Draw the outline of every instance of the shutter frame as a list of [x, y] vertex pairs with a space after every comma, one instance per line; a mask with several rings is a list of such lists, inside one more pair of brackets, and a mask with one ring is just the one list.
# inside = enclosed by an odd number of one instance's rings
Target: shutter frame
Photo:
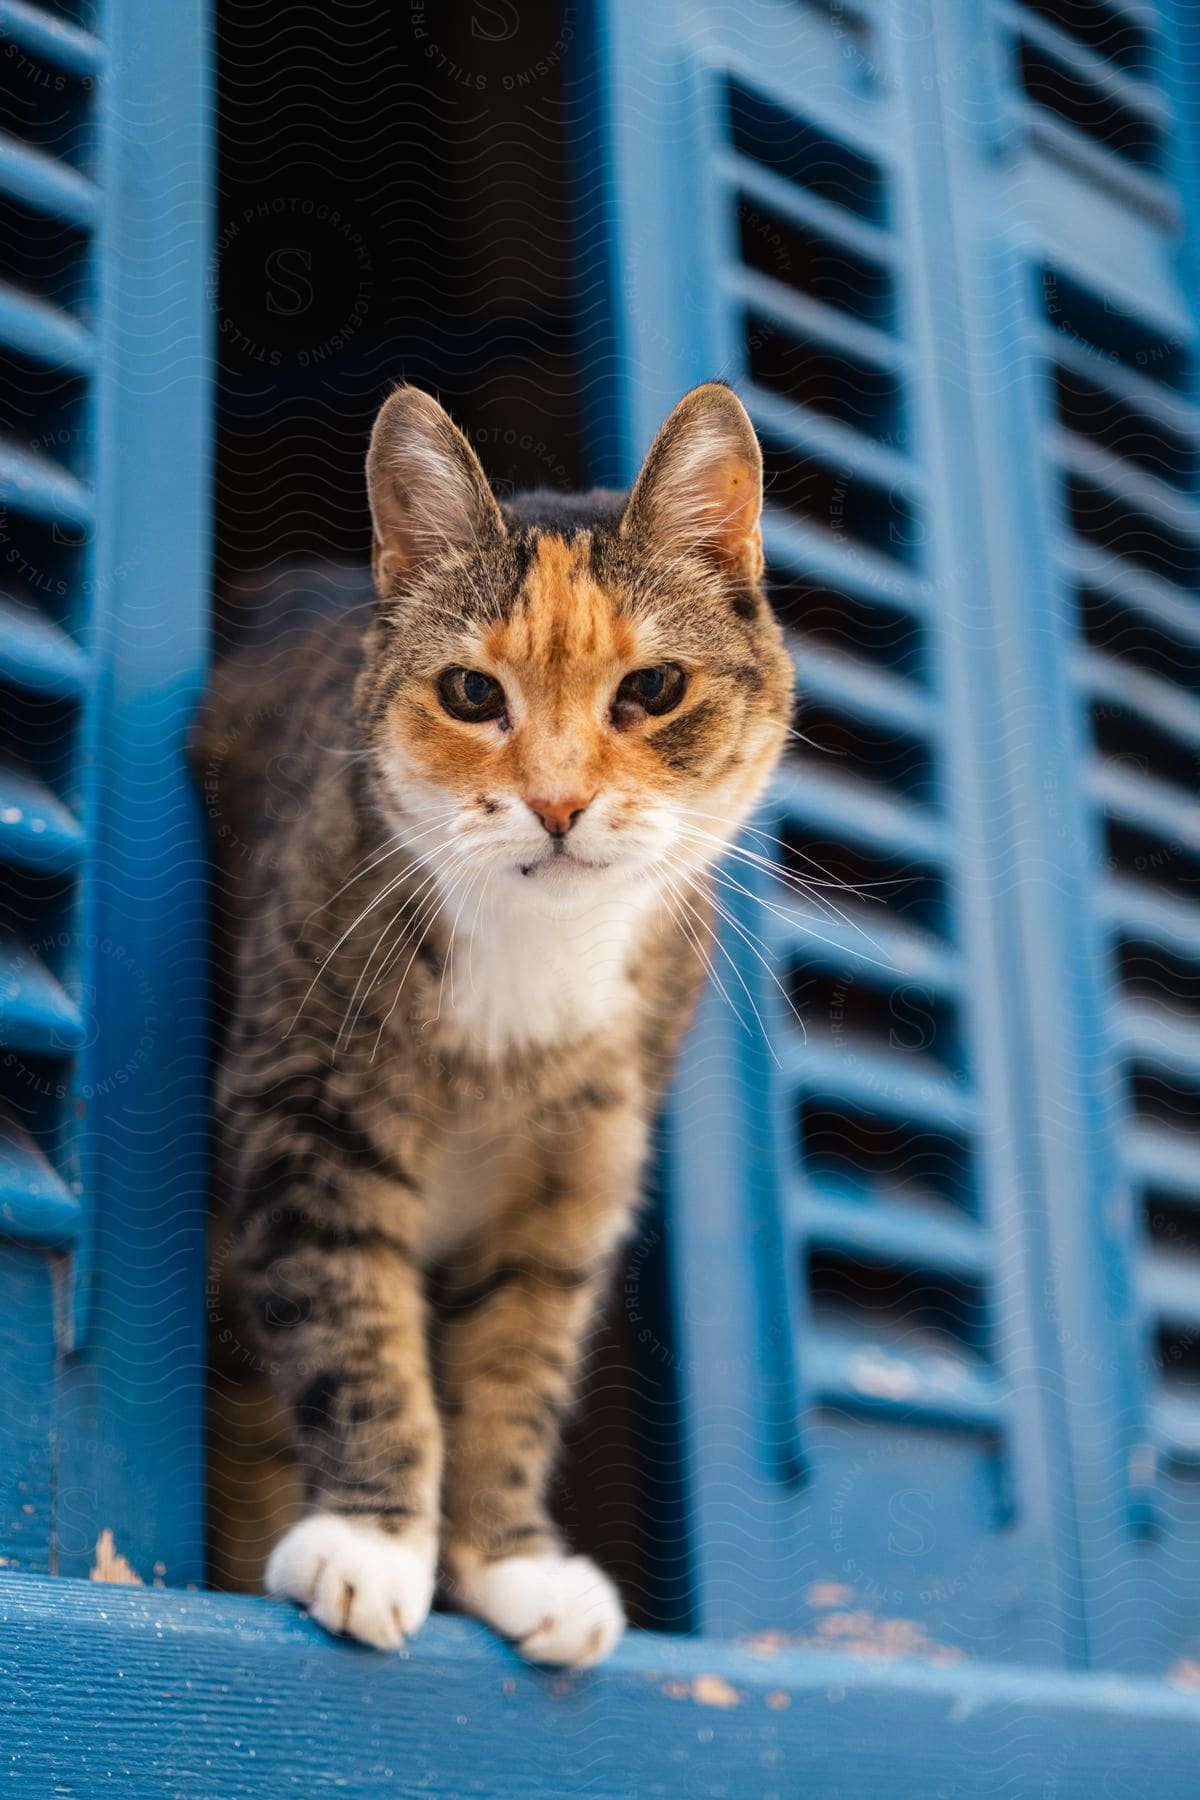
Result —
[[3, 1042], [53, 1098], [10, 1128], [0, 1162], [0, 1285], [31, 1296], [6, 1335], [4, 1364], [28, 1370], [0, 1426], [25, 1466], [7, 1482], [0, 1521], [10, 1565], [87, 1574], [105, 1526], [141, 1579], [199, 1580], [203, 1572], [202, 1493], [205, 992], [205, 850], [182, 750], [206, 662], [212, 313], [209, 298], [211, 81], [205, 0], [175, 11], [144, 0], [106, 0], [94, 36], [29, 0], [3, 0], [0, 29], [22, 56], [56, 71], [82, 122], [61, 155], [11, 139], [0, 148], [0, 193], [61, 220], [54, 252], [76, 230], [76, 275], [53, 303], [18, 281], [0, 290], [0, 344], [84, 386], [66, 457], [17, 451], [0, 457], [0, 490], [8, 504], [46, 520], [74, 562], [59, 618], [40, 601], [7, 604], [0, 678], [72, 725], [48, 763], [48, 792], [0, 784], [22, 820], [0, 839], [0, 892], [8, 894], [8, 870], [71, 874], [75, 887], [66, 904], [40, 914], [36, 888], [24, 902], [35, 945], [11, 951], [0, 979]]
[[[1200, 1189], [1185, 1159], [1171, 1157], [1134, 1121], [1126, 1074], [1142, 1058], [1194, 1082], [1195, 1030], [1166, 1032], [1118, 1005], [1115, 945], [1143, 937], [1196, 963], [1197, 900], [1138, 892], [1106, 871], [1112, 852], [1104, 820], [1143, 823], [1154, 840], [1187, 830], [1184, 797], [1092, 746], [1091, 705], [1190, 741], [1192, 705], [1128, 661], [1129, 626], [1101, 654], [1083, 645], [1085, 591], [1188, 642], [1200, 626], [1200, 613], [1180, 579], [1139, 568], [1135, 532], [1165, 557], [1163, 531], [1195, 533], [1194, 501], [1161, 477], [1144, 475], [1128, 423], [1110, 451], [1067, 435], [1056, 417], [1052, 373], [1058, 365], [1150, 419], [1145, 455], [1154, 455], [1154, 430], [1197, 439], [1194, 397], [1177, 390], [1179, 357], [1196, 353], [1196, 318], [1172, 243], [1178, 221], [1186, 221], [1195, 262], [1195, 175], [1180, 176], [1189, 138], [1176, 123], [1156, 179], [1160, 200], [1153, 207], [1115, 171], [1112, 151], [1098, 145], [1074, 168], [1062, 146], [1031, 138], [1015, 148], [1011, 167], [990, 167], [982, 132], [964, 107], [950, 146], [962, 265], [990, 298], [970, 318], [969, 380], [977, 399], [976, 459], [994, 481], [987, 575], [1008, 628], [999, 646], [1001, 679], [1021, 699], [1004, 726], [1020, 857], [1012, 896], [1024, 951], [1029, 1066], [1025, 1081], [1052, 1244], [1047, 1296], [1062, 1345], [1063, 1414], [1077, 1522], [1081, 1624], [1088, 1658], [1097, 1665], [1159, 1672], [1194, 1649], [1200, 1578], [1193, 1552], [1196, 1508], [1163, 1472], [1170, 1449], [1151, 1328], [1157, 1307], [1200, 1297], [1200, 1284], [1178, 1267], [1149, 1269], [1142, 1196], [1148, 1182], [1172, 1182], [1196, 1204]], [[1084, 543], [1065, 499], [1067, 481], [1082, 477], [1130, 508], [1124, 541], [1104, 550]], [[1104, 334], [1150, 331], [1172, 350], [1168, 361], [1127, 369], [1107, 349]], [[1138, 14], [1157, 39], [1154, 79], [1178, 63], [1177, 9], [1146, 5]], [[949, 58], [965, 54], [971, 32], [955, 6], [939, 0], [937, 16]], [[1003, 180], [1021, 197], [1006, 230], [990, 228]], [[1089, 211], [1103, 221], [1103, 240], [1079, 226]], [[1005, 30], [1014, 8], [997, 8], [992, 29]]]
[[[879, 1454], [919, 1463], [922, 1442], [937, 1442], [960, 1488], [944, 1529], [957, 1540], [948, 1561], [980, 1589], [981, 1652], [1077, 1659], [1070, 1517], [1047, 1472], [1057, 1457], [1046, 1392], [1031, 1395], [1018, 1378], [1046, 1345], [1035, 1294], [1045, 1246], [1029, 1247], [1006, 1190], [1032, 1178], [1028, 1145], [1009, 1166], [988, 1151], [995, 1230], [1009, 1260], [988, 1269], [1025, 1289], [988, 1313], [1010, 1375], [1005, 1391], [975, 1379], [914, 1389], [912, 1365], [870, 1363], [875, 1392], [853, 1379], [865, 1350], [818, 1342], [794, 1264], [777, 1125], [763, 1131], [762, 1052], [708, 993], [668, 1107], [668, 1202], [662, 1219], [673, 1274], [700, 1629], [722, 1633], [765, 1626], [822, 1630], [804, 1591], [855, 1587], [831, 1577], [855, 1566], [872, 1606], [861, 1550], [880, 1567], [880, 1520], [886, 1538], [887, 1474], [869, 1466], [859, 1485], [867, 1518], [848, 1530], [835, 1520], [839, 1500], [818, 1484], [822, 1466], [854, 1455], [820, 1419], [829, 1407], [883, 1420]], [[650, 26], [619, 0], [601, 11], [599, 128], [607, 134], [603, 205], [612, 225], [606, 281], [618, 315], [607, 365], [627, 481], [656, 423], [687, 385], [740, 367], [730, 313], [763, 288], [734, 271], [719, 179], [737, 158], [720, 144], [710, 90], [730, 72], [845, 143], [849, 159], [874, 158], [890, 204], [919, 215], [905, 117], [867, 127], [862, 94], [838, 70], [843, 48], [792, 6], [707, 7], [700, 16], [660, 8]], [[776, 511], [766, 528], [769, 564], [790, 564], [880, 607], [887, 600], [937, 631], [940, 598], [927, 569], [855, 544], [853, 556]], [[804, 455], [831, 459], [854, 449], [856, 469], [887, 485], [903, 476], [908, 490], [900, 517], [915, 522], [933, 481], [944, 511], [947, 474], [922, 444], [918, 468], [887, 444], [875, 445], [809, 413], [797, 414], [749, 388], [751, 412]], [[1009, 1053], [990, 1055], [985, 1025], [969, 1029], [989, 1101], [981, 1115], [959, 1089], [889, 1065], [895, 1113], [920, 1103], [938, 1131], [995, 1136], [999, 1117], [1018, 1140]], [[912, 334], [931, 330], [929, 245], [910, 254], [894, 218], [882, 221], [894, 257], [925, 259], [922, 323], [881, 335], [803, 298], [779, 303], [788, 323], [900, 371], [914, 395], [934, 352]], [[978, 832], [987, 813], [969, 787], [959, 790], [953, 822], [896, 801], [853, 802], [853, 833], [877, 850], [949, 863], [966, 807]], [[911, 693], [827, 663], [814, 684], [848, 715], [880, 719], [891, 729], [931, 729], [930, 710]], [[866, 1105], [878, 1068], [843, 1055], [796, 1050], [796, 1063], [852, 1105]], [[880, 1255], [893, 1221], [864, 1241], [847, 1215], [819, 1200], [800, 1209], [819, 1242], [836, 1227], [856, 1255]], [[984, 1009], [1000, 1025], [999, 963], [989, 944], [1002, 910], [988, 901], [967, 932], [990, 966]], [[953, 675], [968, 682], [937, 755], [960, 743], [972, 708], [996, 715], [960, 651]], [[851, 806], [805, 777], [803, 804], [820, 828], [838, 833]], [[909, 1233], [909, 1250], [964, 1260], [967, 1233], [952, 1229]], [[951, 1421], [979, 1443], [976, 1500], [948, 1435], [927, 1437]], [[877, 220], [856, 216], [842, 240], [867, 254], [881, 250]], [[927, 46], [904, 46], [902, 82], [935, 78]], [[909, 935], [928, 975], [951, 981], [954, 959]], [[733, 931], [725, 940], [760, 1001], [767, 986]], [[805, 193], [789, 213], [811, 224], [824, 204]], [[875, 1607], [884, 1614], [900, 1598], [879, 1582]], [[920, 394], [926, 425], [937, 420], [939, 402]], [[979, 982], [964, 994], [964, 1012], [981, 1004]], [[1023, 1625], [1020, 1579], [1035, 1596]], [[754, 53], [774, 30], [770, 64]], [[1010, 1453], [986, 1451], [989, 1438], [1008, 1442]], [[799, 1338], [795, 1364], [778, 1345]], [[720, 1296], [702, 1284], [719, 1269]], [[937, 1631], [936, 1601], [923, 1620]], [[776, 802], [790, 812], [786, 781]]]

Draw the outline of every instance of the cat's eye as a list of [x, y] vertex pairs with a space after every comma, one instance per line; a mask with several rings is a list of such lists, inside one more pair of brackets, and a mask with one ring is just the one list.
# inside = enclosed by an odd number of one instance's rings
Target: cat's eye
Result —
[[445, 670], [438, 678], [437, 687], [440, 700], [446, 711], [456, 718], [465, 722], [485, 722], [500, 718], [505, 709], [505, 696], [500, 683], [490, 676], [480, 671], [458, 667]]
[[676, 663], [664, 663], [655, 666], [634, 671], [623, 679], [618, 689], [616, 700], [616, 708], [636, 707], [645, 713], [657, 716], [671, 711], [681, 702], [686, 686], [685, 671]]

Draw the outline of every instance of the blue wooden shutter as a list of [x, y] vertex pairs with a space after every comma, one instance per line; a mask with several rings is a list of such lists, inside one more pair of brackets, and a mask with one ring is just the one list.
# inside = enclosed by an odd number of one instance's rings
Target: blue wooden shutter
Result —
[[202, 864], [180, 747], [201, 670], [207, 609], [207, 66], [204, 6], [2, 0], [0, 167], [0, 901], [0, 1403], [0, 1550], [8, 1566], [86, 1573], [103, 1526], [142, 1577], [199, 1575], [202, 1174], [199, 1077], [204, 1058]]
[[1184, 232], [1195, 242], [1195, 33], [1186, 8], [1092, 0], [1032, 0], [968, 18], [954, 5], [936, 9], [948, 63], [975, 54], [976, 79], [947, 129], [959, 255], [976, 299], [966, 318], [980, 463], [990, 481], [987, 582], [1006, 627], [999, 641], [1018, 853], [1013, 894], [1027, 951], [1028, 1105], [1034, 1118], [1052, 1246], [1045, 1295], [1059, 1334], [1087, 1652], [1094, 1662], [1157, 1671], [1196, 1649], [1200, 1598], [1200, 1013], [1200, 701], [1200, 510], [1197, 506], [1196, 283]]
[[679, 1367], [685, 1413], [698, 1625], [713, 1632], [772, 1626], [883, 1649], [1074, 1659], [1081, 1655], [1069, 1494], [1053, 1368], [1057, 1350], [1043, 1300], [1043, 1222], [1015, 1049], [1022, 1019], [1011, 993], [1016, 951], [1004, 905], [1007, 802], [998, 772], [991, 605], [974, 580], [980, 526], [961, 464], [969, 424], [958, 295], [946, 276], [948, 190], [936, 126], [937, 69], [928, 10], [774, 4], [638, 9], [616, 0], [604, 9], [597, 59], [616, 341], [608, 350], [621, 473], [628, 478], [659, 417], [690, 382], [720, 374], [736, 382], [762, 434], [769, 486], [766, 537], [777, 606], [792, 631], [801, 693], [800, 732], [761, 828], [781, 840], [786, 871], [815, 884], [805, 902], [731, 864], [729, 876], [757, 887], [773, 910], [750, 906], [728, 885], [730, 959], [689, 1046], [672, 1107], [668, 1253], [675, 1284]]

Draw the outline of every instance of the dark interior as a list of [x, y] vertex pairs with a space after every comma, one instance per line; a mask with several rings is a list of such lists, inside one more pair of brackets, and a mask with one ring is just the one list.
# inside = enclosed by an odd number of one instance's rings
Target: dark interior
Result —
[[[335, 0], [323, 8], [265, 8], [251, 0], [218, 0], [219, 202], [214, 290], [220, 359], [216, 465], [214, 653], [247, 641], [266, 643], [295, 606], [323, 608], [366, 597], [369, 526], [362, 467], [371, 422], [382, 399], [399, 378], [434, 390], [468, 435], [501, 495], [536, 486], [575, 489], [600, 475], [584, 444], [572, 168], [579, 143], [582, 21], [574, 7], [542, 0], [454, 9], [382, 0]], [[595, 1551], [622, 1583], [635, 1622], [667, 1628], [688, 1623], [670, 1359], [636, 1362], [633, 1324], [618, 1281], [553, 1500], [576, 1545]], [[216, 1585], [253, 1584], [255, 1573], [231, 1546], [229, 1509], [252, 1508], [245, 1458], [276, 1474], [283, 1439], [268, 1402], [215, 1356], [210, 1460], [222, 1474], [210, 1511], [211, 1574]], [[636, 1255], [639, 1318], [663, 1316], [662, 1271], [652, 1224]]]

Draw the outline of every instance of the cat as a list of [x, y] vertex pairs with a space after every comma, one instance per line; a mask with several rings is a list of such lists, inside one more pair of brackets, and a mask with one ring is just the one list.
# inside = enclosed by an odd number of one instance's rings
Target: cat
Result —
[[792, 664], [763, 588], [761, 456], [749, 417], [730, 388], [710, 382], [684, 396], [655, 439], [631, 495], [533, 493], [499, 504], [468, 441], [436, 401], [411, 385], [395, 390], [376, 419], [367, 460], [376, 604], [369, 622], [350, 616], [288, 657], [240, 656], [217, 669], [192, 746], [216, 825], [216, 877], [236, 947], [235, 993], [217, 1076], [220, 1182], [230, 1221], [229, 1255], [249, 1341], [288, 1411], [304, 1473], [308, 1509], [268, 1558], [267, 1591], [302, 1604], [328, 1631], [394, 1649], [424, 1622], [440, 1578], [446, 1602], [485, 1621], [534, 1662], [582, 1667], [608, 1654], [625, 1625], [620, 1595], [598, 1566], [564, 1546], [543, 1499], [587, 1332], [632, 1219], [654, 1114], [713, 949], [708, 871], [756, 803], [783, 747], [791, 716]]

